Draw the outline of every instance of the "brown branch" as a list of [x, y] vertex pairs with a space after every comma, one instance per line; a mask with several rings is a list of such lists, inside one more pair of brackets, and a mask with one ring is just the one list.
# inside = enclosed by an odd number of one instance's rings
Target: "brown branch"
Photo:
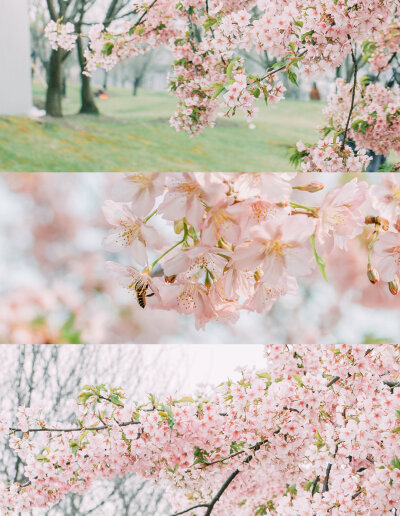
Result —
[[[233, 471], [223, 484], [216, 494], [208, 504], [200, 504], [189, 508], [179, 513], [175, 513], [171, 516], [177, 516], [188, 512], [194, 509], [201, 507], [208, 507], [204, 515], [205, 516], [210, 516], [216, 504], [219, 500], [225, 491], [240, 472], [238, 468], [234, 471]], [[269, 440], [263, 440], [251, 447], [254, 452], [258, 451], [264, 443]], [[253, 458], [255, 454], [251, 455], [248, 455], [242, 464], [248, 464]], [[243, 453], [244, 452], [239, 452], [233, 455], [238, 455], [239, 453]], [[279, 431], [275, 431], [274, 433], [279, 433]], [[210, 465], [210, 463], [206, 465]]]
[[[275, 74], [285, 69], [289, 66], [290, 66], [290, 63], [278, 67], [277, 69], [272, 70], [265, 75], [261, 78], [258, 80], [262, 81]], [[299, 58], [303, 57], [306, 53], [307, 51], [305, 50], [299, 54], [298, 57]]]
[[330, 464], [329, 462], [326, 469], [325, 479], [324, 480], [323, 486], [322, 493], [329, 491], [329, 478], [332, 466], [331, 462]]
[[[341, 150], [343, 151], [346, 143], [347, 135], [349, 128], [351, 117], [354, 109], [355, 95], [357, 83], [357, 79], [358, 65], [356, 57], [351, 43], [350, 41], [351, 48], [351, 54], [354, 66], [354, 75], [352, 93], [351, 104], [350, 109], [346, 123], [346, 126], [343, 134], [343, 138], [341, 146]], [[350, 40], [350, 36], [348, 36], [349, 40]]]
[[311, 493], [313, 497], [315, 493], [317, 488], [318, 483], [320, 479], [320, 477], [318, 474], [314, 481], [312, 485], [312, 488]]
[[335, 376], [326, 386], [326, 387], [330, 387], [331, 386], [339, 380], [340, 380], [340, 377], [339, 376]]
[[137, 27], [143, 20], [144, 18], [151, 9], [157, 2], [159, 0], [153, 0], [152, 2], [146, 10], [145, 8], [145, 10], [139, 18], [135, 23], [133, 26], [133, 27]]
[[[236, 452], [215, 461], [202, 463], [204, 467], [206, 467], [215, 464], [224, 462], [229, 459], [244, 453], [246, 452], [246, 450], [243, 450]], [[259, 442], [254, 445], [249, 447], [250, 450], [257, 451], [262, 445], [267, 443], [269, 439], [263, 439], [265, 440]], [[278, 431], [275, 431], [274, 434], [278, 433]], [[202, 468], [198, 468], [196, 469], [200, 469]]]
[[192, 510], [199, 508], [208, 508], [209, 506], [209, 504], [202, 503], [204, 504], [199, 504], [191, 507], [187, 509], [180, 512], [175, 513], [171, 516], [177, 516], [185, 514]]
[[[240, 470], [236, 469], [227, 479], [221, 487], [220, 489], [210, 503], [208, 508], [206, 511], [204, 516], [210, 516], [216, 503], [217, 503], [224, 492], [229, 486], [230, 484], [236, 477], [240, 472]], [[249, 455], [248, 460], [246, 459], [247, 463], [254, 457]]]
[[[19, 428], [10, 428], [9, 431], [12, 432], [30, 433], [47, 432], [60, 432], [64, 433], [84, 431], [95, 431], [107, 429], [112, 428], [113, 425], [102, 425], [104, 426], [90, 427], [86, 427], [64, 428], [45, 428], [47, 427], [39, 428], [34, 428], [24, 431]], [[131, 421], [127, 422], [117, 423], [119, 427], [124, 427], [132, 425], [137, 425], [141, 424], [140, 421]]]

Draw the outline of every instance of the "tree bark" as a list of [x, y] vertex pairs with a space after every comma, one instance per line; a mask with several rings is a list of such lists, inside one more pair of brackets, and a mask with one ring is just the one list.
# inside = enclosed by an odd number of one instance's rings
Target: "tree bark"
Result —
[[133, 80], [133, 85], [132, 92], [133, 96], [137, 96], [137, 91], [139, 86], [141, 82], [141, 79], [135, 77]]
[[62, 117], [62, 50], [52, 50], [48, 67], [48, 78], [45, 109], [47, 115], [55, 117]]
[[[99, 111], [95, 103], [94, 98], [91, 87], [91, 82], [90, 77], [83, 74], [85, 67], [85, 61], [83, 45], [82, 39], [78, 37], [77, 42], [77, 49], [78, 59], [81, 71], [81, 103], [80, 114], [87, 114], [98, 115]], [[82, 27], [78, 26], [76, 28], [76, 32], [80, 33]]]

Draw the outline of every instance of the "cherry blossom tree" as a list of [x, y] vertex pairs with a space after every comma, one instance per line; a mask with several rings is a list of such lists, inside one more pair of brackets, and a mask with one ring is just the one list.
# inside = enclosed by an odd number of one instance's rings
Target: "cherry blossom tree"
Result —
[[25, 465], [26, 482], [2, 486], [0, 493], [1, 506], [4, 514], [53, 505], [68, 493], [88, 491], [96, 479], [135, 473], [166, 487], [176, 514], [288, 515], [395, 514], [400, 502], [399, 426], [400, 422], [399, 399], [400, 349], [398, 345], [352, 346], [343, 344], [327, 346], [266, 346], [266, 365], [260, 370], [242, 370], [240, 379], [230, 380], [193, 397], [175, 399], [167, 394], [160, 399], [152, 395], [145, 403], [128, 400], [121, 389], [98, 385], [84, 385], [75, 405], [76, 423], [49, 422], [38, 410], [21, 407], [1, 414], [2, 435]]
[[[2, 362], [0, 366], [0, 380], [1, 392], [8, 395], [2, 397], [0, 410], [7, 410], [13, 406], [33, 407], [41, 405], [47, 417], [60, 417], [65, 421], [74, 422], [74, 412], [69, 405], [69, 400], [74, 397], [78, 386], [90, 381], [106, 380], [113, 383], [129, 384], [129, 395], [139, 395], [144, 376], [151, 382], [157, 377], [159, 391], [177, 384], [179, 375], [169, 375], [166, 370], [162, 378], [155, 372], [164, 367], [168, 359], [162, 352], [151, 364], [146, 363], [143, 347], [107, 346], [41, 346], [33, 345], [9, 346], [2, 346]], [[30, 514], [51, 516], [74, 515], [88, 516], [93, 514], [105, 516], [114, 510], [122, 514], [136, 511], [149, 516], [168, 511], [168, 502], [164, 499], [162, 489], [154, 489], [150, 482], [133, 475], [121, 478], [105, 479], [97, 481], [95, 489], [81, 494], [73, 493], [50, 508], [33, 510]], [[7, 446], [2, 446], [0, 452], [0, 477], [3, 481], [24, 483], [28, 480], [24, 475], [23, 461]]]
[[[132, 292], [142, 308], [169, 310], [194, 315], [197, 328], [202, 328], [208, 321], [235, 322], [243, 310], [261, 313], [269, 310], [280, 297], [297, 293], [297, 279], [309, 276], [316, 267], [326, 280], [336, 272], [326, 267], [326, 261], [337, 250], [341, 256], [332, 267], [341, 268], [346, 260], [348, 245], [356, 239], [368, 253], [365, 264], [365, 283], [386, 282], [390, 293], [397, 296], [399, 290], [400, 214], [399, 195], [400, 181], [396, 174], [385, 175], [375, 186], [354, 178], [335, 189], [325, 192], [314, 203], [313, 195], [324, 190], [324, 183], [313, 181], [308, 183], [295, 174], [215, 173], [127, 174], [114, 193], [119, 202], [107, 201], [103, 207], [104, 214], [112, 228], [104, 241], [104, 249], [113, 252], [130, 247], [134, 266], [110, 262], [109, 268], [117, 274], [123, 286]], [[159, 216], [170, 225], [170, 232], [161, 234], [153, 222]], [[300, 193], [307, 201], [300, 203], [296, 196]]]
[[[314, 0], [306, 3], [295, 0], [279, 2], [268, 0], [208, 1], [184, 0], [177, 3], [169, 0], [154, 0], [149, 3], [135, 3], [136, 17], [109, 30], [102, 25], [95, 25], [89, 32], [90, 47], [86, 55], [88, 74], [99, 65], [108, 71], [120, 60], [132, 55], [140, 54], [160, 45], [168, 46], [175, 58], [170, 84], [170, 89], [178, 100], [178, 109], [171, 119], [171, 125], [192, 135], [214, 126], [220, 109], [229, 117], [241, 111], [251, 120], [258, 110], [257, 99], [264, 99], [268, 105], [281, 101], [286, 93], [279, 74], [287, 74], [288, 80], [297, 85], [297, 74], [316, 75], [339, 66], [350, 56], [354, 65], [352, 83], [346, 90], [347, 117], [332, 139], [323, 139], [313, 148], [298, 146], [293, 158], [293, 162], [303, 162], [306, 169], [313, 171], [364, 171], [369, 162], [363, 146], [349, 147], [350, 128], [357, 132], [360, 126], [362, 133], [366, 128], [354, 112], [356, 94], [359, 89], [358, 65], [360, 52], [373, 68], [382, 71], [395, 64], [398, 36], [398, 3], [393, 0], [322, 1]], [[63, 26], [55, 19], [47, 28], [47, 35], [55, 48], [72, 48], [79, 36], [72, 26]], [[255, 50], [263, 55], [267, 52], [271, 59], [278, 59], [259, 76], [247, 72], [242, 51]], [[364, 112], [371, 118], [375, 100], [371, 103], [366, 95]], [[397, 107], [388, 122], [398, 119]], [[398, 104], [398, 90], [394, 90], [394, 106]], [[368, 127], [375, 121], [367, 118]]]

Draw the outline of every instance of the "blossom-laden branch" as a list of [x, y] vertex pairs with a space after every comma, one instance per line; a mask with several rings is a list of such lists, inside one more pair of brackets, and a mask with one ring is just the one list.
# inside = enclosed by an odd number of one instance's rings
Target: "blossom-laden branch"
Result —
[[[243, 369], [241, 377], [222, 383], [217, 389], [211, 388], [195, 398], [174, 399], [167, 394], [161, 401], [153, 396], [143, 404], [124, 399], [124, 391], [103, 386], [84, 386], [76, 405], [77, 426], [49, 425], [37, 409], [20, 407], [15, 414], [0, 414], [2, 438], [10, 434], [9, 444], [24, 464], [24, 482], [0, 486], [0, 511], [6, 515], [54, 505], [67, 493], [87, 491], [97, 478], [135, 473], [165, 486], [176, 515], [202, 509], [209, 515], [234, 514], [238, 516], [312, 514], [320, 516], [332, 511], [339, 514], [388, 513], [399, 506], [400, 478], [399, 439], [400, 426], [400, 345], [351, 346], [342, 344], [335, 346], [296, 345], [292, 347], [266, 346], [266, 367], [257, 371]], [[15, 435], [16, 428], [22, 432], [21, 438]], [[41, 427], [51, 431], [35, 433]], [[123, 427], [123, 421], [136, 423]], [[9, 423], [17, 417], [18, 425]]]
[[342, 136], [342, 143], [341, 150], [344, 150], [347, 139], [347, 135], [354, 108], [355, 99], [357, 84], [358, 65], [353, 46], [351, 46], [351, 54], [354, 68], [353, 73], [353, 83], [351, 95], [351, 102], [349, 111], [343, 135]]
[[[104, 241], [106, 251], [117, 252], [127, 247], [131, 248], [134, 261], [129, 267], [111, 262], [110, 267], [118, 276], [122, 285], [134, 294], [142, 308], [170, 310], [185, 314], [194, 314], [197, 328], [202, 328], [208, 321], [235, 322], [242, 310], [261, 312], [268, 311], [281, 296], [297, 294], [297, 280], [308, 276], [318, 269], [328, 282], [330, 273], [327, 261], [336, 250], [346, 251], [349, 245], [356, 240], [369, 252], [365, 282], [377, 283], [381, 280], [387, 283], [389, 292], [394, 295], [398, 292], [400, 236], [399, 229], [400, 206], [398, 202], [400, 181], [395, 174], [382, 177], [380, 183], [372, 186], [355, 178], [335, 189], [324, 192], [324, 182], [303, 182], [297, 174], [195, 173], [127, 174], [114, 193], [118, 200], [104, 203], [104, 213], [112, 228]], [[313, 195], [319, 192], [318, 203], [313, 202]], [[348, 256], [344, 252], [340, 258], [344, 263]], [[160, 231], [160, 224], [169, 226]]]
[[[379, 61], [374, 55], [380, 51], [385, 54], [388, 39], [383, 36], [388, 29], [395, 33], [397, 17], [393, 0], [358, 0], [349, 4], [345, 2], [313, 0], [305, 4], [299, 0], [291, 2], [290, 7], [284, 2], [276, 1], [258, 4], [253, 0], [224, 0], [220, 2], [172, 2], [168, 0], [153, 0], [149, 5], [136, 3], [134, 13], [143, 11], [142, 15], [130, 24], [116, 24], [113, 30], [97, 24], [88, 33], [90, 45], [86, 53], [87, 73], [91, 73], [99, 66], [109, 70], [121, 60], [165, 45], [174, 55], [173, 71], [169, 88], [178, 100], [178, 109], [169, 122], [179, 131], [185, 131], [193, 135], [215, 125], [221, 107], [226, 117], [233, 116], [241, 110], [250, 121], [258, 112], [257, 101], [262, 98], [268, 105], [282, 101], [286, 90], [279, 78], [280, 73], [286, 74], [289, 81], [297, 86], [299, 73], [319, 72], [323, 69], [340, 66], [348, 55], [354, 56], [353, 45], [360, 44], [368, 40], [376, 52], [368, 54], [375, 64]], [[352, 170], [361, 171], [368, 161], [361, 155], [358, 160], [345, 145], [347, 131], [345, 130], [343, 143], [337, 147], [329, 145], [330, 151], [341, 165], [340, 171]], [[54, 48], [60, 47], [71, 49], [77, 38], [72, 26], [63, 26], [53, 20], [46, 30], [46, 34]], [[266, 52], [279, 61], [260, 75], [250, 73], [240, 52], [243, 48], [262, 54]], [[391, 49], [395, 44], [394, 37], [389, 40]], [[312, 163], [303, 156], [305, 165]]]

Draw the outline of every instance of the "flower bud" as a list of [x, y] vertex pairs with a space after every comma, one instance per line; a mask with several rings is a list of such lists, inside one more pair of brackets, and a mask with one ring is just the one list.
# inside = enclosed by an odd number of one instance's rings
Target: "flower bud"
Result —
[[293, 188], [298, 190], [305, 191], [312, 193], [318, 192], [324, 188], [324, 184], [317, 182], [312, 182], [306, 185], [298, 186], [293, 187]]
[[369, 281], [373, 284], [377, 283], [379, 280], [379, 274], [377, 270], [370, 264], [372, 263], [368, 263], [367, 274]]
[[399, 279], [397, 275], [395, 275], [394, 279], [390, 282], [388, 283], [388, 287], [391, 294], [394, 295], [398, 295], [400, 288], [400, 283]]
[[184, 229], [184, 219], [179, 219], [181, 220], [174, 221], [174, 228], [175, 234], [181, 234]]

